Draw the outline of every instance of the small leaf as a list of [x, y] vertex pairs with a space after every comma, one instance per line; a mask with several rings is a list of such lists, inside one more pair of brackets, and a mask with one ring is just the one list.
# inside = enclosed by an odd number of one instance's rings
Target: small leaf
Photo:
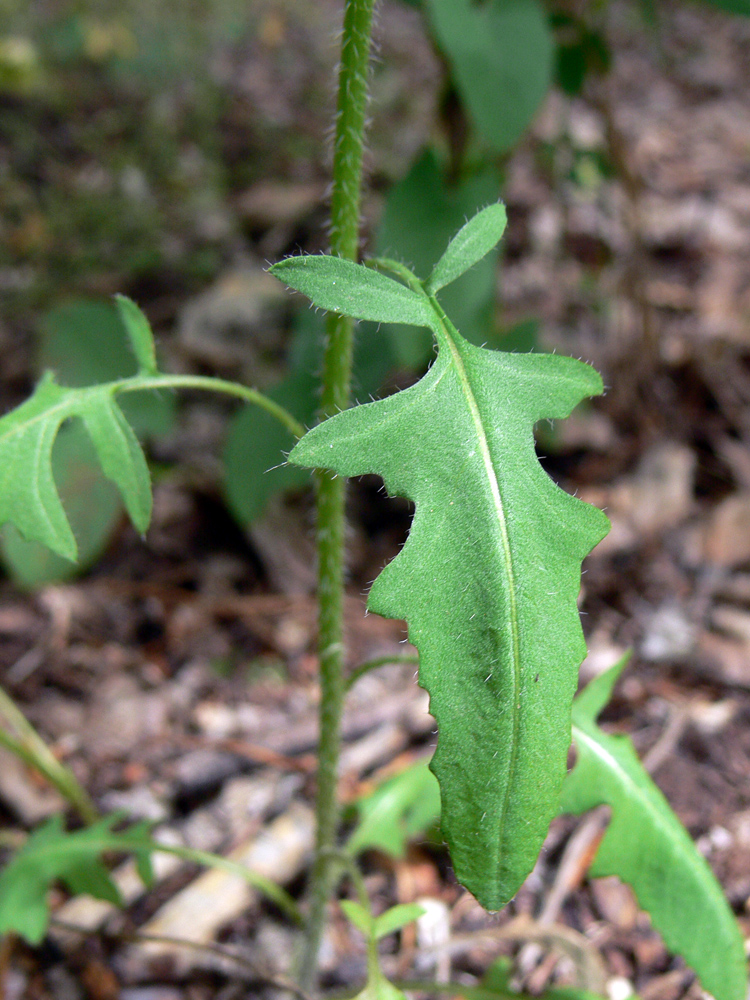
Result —
[[357, 927], [368, 940], [373, 936], [374, 928], [374, 920], [371, 914], [360, 903], [350, 900], [341, 900], [341, 906], [348, 920]]
[[118, 311], [131, 343], [138, 365], [140, 373], [148, 375], [158, 375], [158, 370], [153, 334], [147, 318], [140, 308], [130, 299], [123, 295], [116, 295], [115, 298]]
[[593, 678], [577, 696], [574, 702], [574, 710], [578, 719], [589, 719], [594, 722], [611, 699], [613, 690], [620, 676], [631, 659], [632, 651], [628, 649], [615, 664]]
[[341, 258], [325, 255], [308, 255], [287, 258], [270, 267], [270, 272], [291, 287], [307, 296], [317, 306], [326, 310], [351, 316], [356, 319], [409, 324], [419, 326], [430, 326], [431, 312], [426, 300], [423, 296], [381, 273]]
[[426, 762], [420, 761], [386, 781], [371, 794], [357, 803], [360, 821], [348, 841], [347, 850], [355, 855], [369, 848], [376, 848], [395, 858], [404, 857], [408, 842], [425, 833], [440, 820], [440, 794], [437, 782]]
[[446, 250], [435, 266], [426, 286], [426, 290], [431, 294], [453, 281], [468, 270], [494, 248], [501, 239], [507, 223], [507, 216], [504, 204], [499, 203], [489, 206], [479, 212], [463, 226], [450, 242]]
[[121, 833], [113, 833], [112, 828], [121, 817], [114, 814], [84, 829], [71, 833], [64, 831], [62, 817], [58, 815], [36, 830], [0, 873], [0, 935], [11, 931], [19, 934], [30, 944], [39, 944], [46, 932], [50, 917], [47, 894], [53, 883], [61, 879], [73, 893], [86, 893], [120, 906], [121, 901], [118, 891], [101, 859], [102, 854], [110, 850], [121, 851], [132, 848], [139, 860], [139, 872], [145, 874], [148, 870], [143, 857], [150, 849], [146, 840], [146, 824], [137, 823]]
[[[52, 370], [59, 385], [76, 388], [97, 385], [136, 375], [138, 367], [120, 310], [110, 301], [75, 299], [45, 313], [39, 325], [39, 371]], [[176, 408], [175, 398], [171, 393], [145, 391], [129, 393], [121, 399], [121, 409], [138, 436], [167, 433], [174, 424]]]
[[595, 724], [595, 716], [600, 712], [624, 664], [623, 660], [590, 683], [573, 705], [573, 737], [577, 752], [576, 766], [566, 778], [561, 795], [561, 811], [577, 815], [602, 804], [610, 805], [613, 815], [589, 873], [593, 876], [615, 875], [631, 885], [641, 906], [647, 911], [669, 949], [682, 956], [697, 974], [702, 986], [718, 1000], [744, 1000], [747, 992], [747, 972], [743, 938], [736, 920], [713, 873], [661, 793], [640, 763], [628, 737], [606, 734]]
[[111, 385], [72, 389], [64, 388], [56, 384], [49, 372], [43, 378], [30, 398], [0, 419], [0, 523], [12, 522], [25, 538], [43, 543], [62, 556], [71, 560], [76, 558], [77, 546], [54, 481], [52, 466], [52, 449], [61, 425], [70, 418], [80, 417], [89, 433], [105, 475], [117, 484], [135, 527], [142, 532], [148, 527], [151, 511], [151, 493], [149, 472], [142, 450], [114, 398], [115, 388]]
[[374, 937], [378, 940], [400, 929], [407, 924], [416, 920], [425, 913], [425, 908], [415, 902], [408, 904], [401, 904], [391, 907], [375, 919], [373, 930]]
[[[496, 199], [501, 183], [499, 171], [493, 166], [452, 183], [447, 182], [445, 168], [435, 150], [427, 148], [419, 155], [406, 176], [389, 190], [375, 244], [375, 256], [393, 258], [407, 263], [419, 279], [427, 279], [441, 252], [464, 222], [484, 206]], [[465, 338], [478, 345], [492, 343], [498, 249], [493, 249], [470, 270], [440, 292], [441, 305]], [[382, 353], [384, 342], [389, 344], [399, 367], [418, 370], [427, 368], [433, 356], [433, 340], [430, 331], [397, 325], [383, 325], [376, 332]]]

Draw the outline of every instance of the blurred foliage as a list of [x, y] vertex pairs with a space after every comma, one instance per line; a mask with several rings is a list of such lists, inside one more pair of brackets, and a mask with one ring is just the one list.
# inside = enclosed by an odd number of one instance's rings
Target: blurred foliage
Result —
[[235, 81], [239, 55], [266, 48], [277, 61], [284, 57], [260, 5], [231, 0], [70, 0], [57, 4], [49, 0], [2, 0], [0, 7], [0, 265], [0, 283], [6, 293], [5, 314], [30, 316], [51, 304], [63, 293], [107, 293], [140, 286], [162, 288], [184, 295], [213, 278], [237, 241], [238, 222], [228, 203], [232, 186], [261, 176], [269, 169], [268, 150], [280, 132], [269, 123], [267, 138], [255, 131], [251, 104], [247, 104], [241, 130], [233, 132], [226, 124], [242, 94]]
[[[329, 98], [330, 66], [316, 35], [323, 9], [293, 0], [43, 0], [0, 0], [0, 285], [4, 293], [4, 321], [28, 327], [41, 312], [41, 361], [59, 369], [62, 380], [100, 377], [84, 367], [97, 356], [95, 331], [112, 327], [97, 310], [109, 308], [79, 301], [70, 313], [57, 311], [61, 299], [126, 291], [142, 302], [167, 297], [167, 315], [218, 275], [224, 264], [255, 245], [255, 236], [235, 211], [237, 196], [260, 179], [319, 176], [327, 169], [320, 139]], [[418, 149], [403, 175], [379, 179], [389, 182], [382, 215], [371, 242], [375, 255], [395, 257], [425, 275], [450, 234], [480, 207], [501, 196], [506, 159], [523, 136], [551, 85], [571, 96], [585, 96], [587, 84], [608, 73], [613, 59], [606, 28], [610, 0], [581, 4], [557, 0], [403, 0], [419, 10], [442, 67], [429, 145]], [[242, 525], [257, 519], [272, 493], [306, 484], [308, 473], [285, 466], [285, 454], [294, 442], [263, 413], [240, 411], [230, 425], [225, 453], [227, 502]], [[471, 341], [516, 350], [538, 349], [538, 325], [529, 318], [508, 331], [497, 303], [497, 252], [445, 291], [445, 306]], [[353, 393], [360, 401], [422, 371], [432, 359], [432, 341], [425, 331], [360, 323]], [[303, 313], [297, 320], [287, 375], [270, 392], [306, 424], [314, 423], [321, 335], [318, 317]], [[577, 149], [564, 135], [553, 147], [537, 141], [534, 153], [553, 184], [565, 181], [592, 195], [613, 170], [607, 148]], [[632, 11], [650, 33], [663, 30], [663, 0], [638, 0]], [[46, 577], [36, 555], [21, 574], [22, 549], [9, 536], [5, 543], [5, 557], [28, 582]], [[74, 430], [55, 458], [61, 477], [70, 479]], [[750, 14], [750, 0], [703, 0], [728, 12]], [[105, 543], [112, 526], [102, 528], [83, 550], [94, 556]], [[86, 458], [71, 482], [82, 482]], [[257, 108], [251, 95], [262, 92], [265, 100]]]
[[[103, 553], [122, 519], [124, 508], [116, 486], [103, 475], [90, 438], [79, 420], [62, 426], [53, 448], [52, 459], [54, 475], [78, 545], [79, 559], [74, 563], [61, 557], [40, 543], [24, 539], [12, 525], [5, 525], [0, 531], [0, 560], [11, 577], [22, 586], [33, 588], [70, 578], [93, 565]], [[135, 374], [137, 365], [118, 311], [111, 302], [79, 300], [60, 305], [43, 316], [39, 331], [38, 372], [54, 369], [61, 384], [71, 387], [94, 385]], [[121, 401], [122, 410], [139, 436], [165, 433], [172, 426], [175, 414], [175, 400], [170, 394], [135, 393]]]

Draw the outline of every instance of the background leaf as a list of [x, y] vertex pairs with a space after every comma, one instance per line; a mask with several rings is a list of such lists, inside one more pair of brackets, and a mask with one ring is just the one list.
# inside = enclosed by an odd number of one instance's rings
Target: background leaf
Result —
[[705, 3], [718, 8], [726, 12], [746, 16], [750, 16], [750, 0], [704, 0]]
[[747, 992], [747, 971], [743, 938], [736, 920], [713, 873], [663, 796], [642, 766], [627, 736], [605, 734], [595, 723], [596, 715], [601, 711], [625, 662], [621, 661], [589, 684], [575, 701], [573, 709], [573, 735], [577, 753], [577, 762], [565, 781], [561, 797], [561, 812], [579, 814], [602, 803], [611, 806], [612, 818], [590, 871], [591, 876], [615, 875], [631, 885], [641, 906], [646, 910], [670, 949], [681, 956], [695, 970], [703, 987], [719, 1000], [743, 1000]]
[[26, 587], [35, 588], [51, 582], [65, 580], [96, 562], [105, 549], [122, 516], [123, 506], [117, 488], [101, 472], [92, 443], [84, 427], [77, 421], [62, 426], [52, 450], [53, 476], [78, 546], [78, 561], [74, 564], [37, 541], [27, 541], [11, 523], [2, 529], [2, 555], [5, 566], [15, 581]]
[[582, 397], [601, 392], [601, 378], [584, 363], [553, 355], [509, 355], [475, 348], [443, 321], [436, 363], [418, 384], [385, 399], [348, 410], [318, 425], [297, 444], [289, 459], [304, 465], [329, 467], [348, 477], [373, 472], [382, 475], [389, 492], [415, 500], [416, 510], [408, 542], [373, 585], [368, 603], [372, 611], [408, 620], [410, 639], [420, 651], [420, 682], [431, 694], [431, 711], [438, 721], [439, 743], [431, 766], [441, 785], [443, 829], [458, 877], [488, 909], [497, 909], [512, 897], [532, 867], [556, 807], [570, 741], [569, 716], [578, 666], [585, 652], [576, 604], [581, 559], [606, 532], [605, 515], [560, 491], [540, 468], [534, 452], [533, 424], [542, 417], [564, 417]]
[[[405, 263], [423, 280], [429, 276], [442, 249], [463, 223], [484, 205], [497, 199], [500, 183], [499, 172], [491, 167], [454, 183], [449, 183], [434, 150], [426, 149], [416, 161], [405, 178], [389, 192], [375, 245], [375, 256], [390, 257]], [[440, 301], [464, 337], [477, 345], [493, 342], [493, 315], [496, 296], [498, 249], [494, 248], [470, 270], [440, 292]], [[407, 369], [425, 369], [432, 356], [433, 337], [429, 331], [396, 325], [382, 325], [377, 332], [381, 345], [387, 341], [396, 364]]]
[[[38, 351], [37, 366], [40, 373], [48, 369], [54, 370], [58, 383], [71, 388], [96, 385], [137, 374], [138, 366], [119, 311], [112, 302], [88, 299], [75, 299], [46, 313], [40, 323], [38, 334]], [[175, 397], [170, 393], [144, 392], [130, 393], [121, 402], [122, 409], [130, 424], [139, 436], [162, 434], [173, 428], [176, 412]]]
[[[232, 514], [242, 526], [248, 527], [262, 515], [270, 498], [280, 492], [299, 490], [311, 483], [310, 471], [287, 463], [286, 456], [295, 443], [294, 437], [274, 418], [258, 407], [248, 406], [239, 410], [230, 421], [223, 455], [225, 496]], [[305, 426], [313, 425], [319, 402], [319, 373], [321, 369], [324, 339], [323, 315], [305, 307], [295, 316], [293, 337], [289, 355], [289, 375], [266, 392], [271, 399], [283, 406]], [[367, 400], [378, 391], [396, 364], [385, 328], [360, 322], [355, 341], [353, 365], [353, 394]]]
[[456, 86], [484, 141], [500, 154], [514, 146], [530, 123], [551, 83], [553, 64], [553, 41], [543, 6], [536, 0], [484, 0], [478, 3], [471, 0], [427, 0], [427, 7], [436, 36], [451, 65]]
[[420, 761], [386, 781], [371, 794], [357, 803], [359, 822], [348, 841], [346, 849], [354, 855], [371, 848], [382, 851], [394, 858], [404, 858], [408, 842], [424, 834], [440, 821], [440, 799], [439, 786], [426, 761]]
[[380, 972], [369, 979], [364, 989], [353, 998], [353, 1000], [407, 1000], [406, 994], [390, 983]]
[[148, 860], [150, 850], [147, 839], [147, 824], [135, 823], [125, 831], [115, 834], [111, 830], [121, 817], [112, 815], [93, 825], [72, 833], [64, 831], [62, 817], [57, 815], [33, 833], [0, 874], [0, 934], [14, 931], [31, 944], [39, 944], [46, 933], [50, 917], [47, 895], [53, 883], [60, 879], [73, 893], [87, 893], [117, 905], [121, 903], [119, 893], [101, 859], [103, 853], [113, 850], [133, 849], [139, 860], [139, 875], [151, 875]]
[[55, 484], [52, 465], [52, 451], [59, 429], [65, 421], [77, 416], [83, 421], [104, 472], [118, 487], [134, 525], [141, 533], [147, 529], [151, 512], [151, 491], [149, 470], [138, 441], [116, 402], [112, 384], [71, 390], [57, 385], [50, 374], [44, 377], [28, 400], [0, 419], [0, 524], [11, 521], [26, 539], [40, 542], [67, 559], [76, 559], [77, 546]]
[[375, 938], [379, 940], [421, 917], [425, 912], [424, 907], [416, 903], [401, 904], [391, 907], [375, 919], [373, 929]]
[[[278, 492], [303, 488], [310, 483], [310, 472], [287, 463], [286, 458], [296, 439], [279, 421], [258, 407], [247, 406], [239, 410], [230, 421], [223, 455], [225, 497], [232, 514], [242, 526], [247, 527], [261, 516], [270, 498]], [[306, 427], [313, 423], [318, 403], [318, 374], [322, 360], [324, 330], [321, 316], [308, 308], [297, 314], [287, 377], [267, 391], [268, 397], [283, 406]]]

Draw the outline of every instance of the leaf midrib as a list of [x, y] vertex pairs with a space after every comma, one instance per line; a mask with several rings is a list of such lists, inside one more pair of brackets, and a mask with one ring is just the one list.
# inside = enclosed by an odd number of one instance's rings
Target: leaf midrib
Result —
[[[580, 725], [573, 722], [572, 733], [575, 740], [583, 743], [610, 771], [625, 789], [623, 794], [635, 796], [641, 807], [649, 816], [654, 826], [667, 841], [693, 878], [697, 878], [702, 891], [710, 897], [721, 911], [724, 907], [724, 899], [713, 880], [701, 878], [701, 868], [691, 863], [691, 852], [682, 851], [680, 841], [675, 839], [672, 829], [650, 796], [642, 793], [642, 789], [613, 754], [593, 735]], [[614, 811], [617, 807], [615, 802], [605, 801]], [[674, 946], [673, 942], [664, 937], [670, 948]], [[619, 877], [625, 878], [624, 874], [618, 870]], [[660, 933], [665, 934], [665, 929], [662, 925]], [[639, 898], [639, 902], [643, 905], [644, 901]]]
[[514, 564], [508, 533], [504, 504], [499, 481], [494, 469], [487, 436], [481, 414], [462, 358], [452, 334], [452, 325], [434, 296], [430, 296], [430, 303], [439, 322], [439, 328], [435, 331], [448, 347], [470, 415], [476, 431], [481, 455], [499, 525], [504, 567], [506, 572], [511, 630], [511, 650], [513, 685], [512, 730], [508, 776], [500, 818], [499, 843], [503, 844], [518, 754], [518, 736], [520, 721], [520, 705], [519, 701], [521, 682], [520, 641]]

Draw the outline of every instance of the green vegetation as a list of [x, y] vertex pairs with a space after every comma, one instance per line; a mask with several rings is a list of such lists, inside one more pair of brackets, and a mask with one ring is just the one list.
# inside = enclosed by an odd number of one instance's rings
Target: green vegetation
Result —
[[[71, 561], [79, 550], [55, 475], [54, 446], [70, 422], [86, 431], [95, 458], [140, 533], [147, 530], [151, 512], [150, 472], [141, 443], [122, 403], [129, 394], [179, 387], [217, 391], [250, 403], [280, 427], [274, 445], [296, 442], [289, 462], [315, 470], [318, 539], [321, 700], [316, 842], [297, 980], [304, 993], [315, 990], [318, 951], [328, 903], [346, 875], [360, 897], [343, 908], [368, 941], [368, 981], [360, 997], [387, 1000], [403, 994], [381, 974], [376, 941], [419, 916], [416, 909], [396, 907], [374, 919], [357, 869], [358, 853], [384, 841], [377, 828], [377, 815], [397, 817], [401, 834], [385, 846], [396, 853], [409, 835], [435, 824], [437, 795], [425, 767], [360, 805], [360, 824], [342, 850], [337, 776], [344, 683], [343, 615], [345, 477], [377, 471], [391, 493], [412, 498], [417, 508], [408, 543], [372, 586], [369, 606], [383, 615], [406, 618], [440, 734], [431, 769], [440, 785], [440, 822], [458, 877], [489, 910], [511, 900], [532, 868], [550, 821], [559, 810], [578, 813], [604, 803], [612, 809], [612, 819], [592, 870], [616, 874], [631, 884], [671, 949], [683, 956], [717, 1000], [744, 1000], [747, 986], [743, 940], [715, 878], [622, 737], [605, 735], [595, 723], [623, 664], [591, 684], [574, 703], [577, 669], [586, 652], [576, 606], [581, 560], [608, 530], [605, 515], [556, 488], [535, 456], [533, 430], [539, 419], [565, 417], [580, 400], [603, 391], [598, 373], [578, 360], [541, 353], [515, 354], [476, 346], [487, 304], [491, 305], [493, 265], [506, 220], [504, 207], [488, 194], [488, 163], [451, 188], [448, 178], [465, 167], [462, 148], [451, 149], [443, 174], [437, 154], [426, 150], [390, 199], [378, 244], [383, 256], [358, 264], [362, 162], [370, 57], [373, 0], [347, 0], [342, 41], [333, 171], [331, 254], [291, 257], [274, 265], [271, 272], [326, 311], [319, 424], [304, 434], [303, 415], [285, 396], [303, 364], [273, 397], [216, 377], [166, 374], [159, 366], [150, 325], [133, 301], [117, 298], [118, 317], [136, 361], [135, 370], [69, 382], [46, 373], [27, 402], [0, 418], [0, 522], [9, 522], [24, 537]], [[554, 66], [554, 36], [536, 0], [489, 0], [478, 8], [460, 0], [429, 0], [425, 7], [466, 109], [493, 155], [503, 153], [517, 141], [549, 84]], [[46, 889], [56, 878], [72, 890], [115, 899], [101, 856], [107, 850], [135, 852], [145, 878], [153, 843], [140, 825], [115, 835], [116, 817], [109, 817], [69, 834], [58, 819], [36, 831], [3, 872], [0, 926], [38, 943], [47, 925]], [[374, 324], [366, 334], [422, 364], [435, 343], [438, 356], [416, 385], [372, 403], [350, 407], [356, 319]], [[400, 240], [413, 239], [412, 210], [428, 249], [410, 254], [419, 276], [395, 258]], [[472, 335], [468, 340], [452, 323], [449, 286], [462, 281], [468, 293], [455, 302]], [[506, 996], [509, 988], [502, 971], [481, 995]], [[514, 95], [497, 115], [489, 104], [498, 90]], [[577, 751], [577, 765], [565, 776], [571, 732]], [[474, 67], [478, 59], [492, 70], [490, 90]], [[400, 343], [402, 326], [430, 331]], [[296, 904], [277, 893], [281, 907], [294, 912]], [[459, 228], [454, 218], [471, 210], [471, 219]]]

